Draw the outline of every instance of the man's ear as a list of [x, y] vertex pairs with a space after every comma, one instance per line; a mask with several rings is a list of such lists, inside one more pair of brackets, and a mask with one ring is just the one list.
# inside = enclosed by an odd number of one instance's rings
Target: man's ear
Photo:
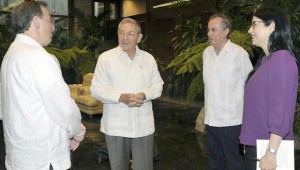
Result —
[[143, 34], [141, 33], [138, 34], [138, 39], [137, 43], [139, 43], [141, 40], [143, 36]]
[[226, 34], [227, 38], [229, 34], [229, 28], [226, 28], [225, 30]]
[[36, 16], [34, 16], [32, 20], [31, 26], [33, 26], [38, 29], [39, 29], [41, 25], [40, 18]]

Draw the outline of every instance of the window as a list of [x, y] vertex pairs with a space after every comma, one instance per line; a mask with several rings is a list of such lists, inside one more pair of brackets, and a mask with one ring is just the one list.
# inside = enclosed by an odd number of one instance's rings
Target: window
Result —
[[[104, 2], [94, 2], [94, 16], [98, 16], [100, 14], [104, 12], [104, 6], [105, 6]], [[116, 19], [117, 17], [116, 4], [114, 3], [110, 3], [110, 13], [109, 17], [110, 15], [109, 19], [112, 20]]]

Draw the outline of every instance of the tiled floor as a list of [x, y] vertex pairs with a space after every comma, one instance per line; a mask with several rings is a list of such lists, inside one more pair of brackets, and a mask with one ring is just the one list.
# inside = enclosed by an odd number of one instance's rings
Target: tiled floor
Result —
[[[154, 107], [156, 128], [155, 137], [155, 141], [161, 153], [161, 160], [154, 162], [154, 170], [207, 170], [207, 152], [205, 140], [205, 136], [202, 136], [194, 131], [194, 123], [200, 108], [196, 107], [192, 107], [175, 104], [166, 103], [159, 101], [155, 101], [153, 107]], [[101, 116], [96, 116], [91, 118], [83, 114], [83, 122], [87, 128], [87, 133], [85, 139], [80, 146], [72, 155], [72, 170], [110, 170], [109, 162], [106, 160], [101, 163], [98, 163], [98, 150], [99, 146], [104, 145], [103, 136], [99, 131], [100, 121]], [[5, 170], [4, 163], [5, 151], [4, 147], [2, 123], [0, 120], [0, 170]], [[296, 169], [300, 169], [300, 152], [296, 151]]]

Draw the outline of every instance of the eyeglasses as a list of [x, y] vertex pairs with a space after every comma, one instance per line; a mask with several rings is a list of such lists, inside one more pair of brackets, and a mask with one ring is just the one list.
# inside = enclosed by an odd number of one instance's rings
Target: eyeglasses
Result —
[[119, 31], [118, 34], [118, 36], [123, 37], [128, 36], [126, 37], [132, 38], [136, 36], [137, 34], [138, 36], [138, 33], [132, 32], [126, 32], [128, 33], [121, 31]]
[[251, 26], [254, 30], [257, 25], [257, 23], [266, 23], [263, 21], [252, 21], [252, 22]]

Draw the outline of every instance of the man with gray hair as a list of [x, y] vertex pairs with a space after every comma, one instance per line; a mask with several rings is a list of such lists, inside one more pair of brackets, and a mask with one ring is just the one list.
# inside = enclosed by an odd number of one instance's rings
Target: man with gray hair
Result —
[[243, 104], [244, 84], [247, 78], [248, 74], [253, 68], [247, 52], [241, 47], [231, 42], [229, 38], [231, 27], [230, 21], [226, 16], [219, 14], [213, 16], [209, 19], [207, 36], [211, 45], [206, 48], [203, 54], [203, 77], [205, 89], [205, 113], [206, 135], [208, 150], [208, 165], [210, 170], [222, 170], [225, 166], [225, 162], [229, 170], [239, 170], [243, 169], [243, 158], [241, 150], [239, 138], [242, 120], [243, 110]]
[[1, 91], [5, 148], [6, 149], [5, 164], [7, 170], [65, 170], [71, 167], [70, 150], [75, 150], [83, 139], [85, 132], [85, 128], [81, 123], [81, 115], [79, 110], [73, 99], [70, 96], [70, 91], [62, 76], [61, 70], [57, 59], [46, 51], [43, 47], [48, 45], [51, 41], [54, 28], [46, 3], [42, 1], [33, 1], [26, 0], [12, 10], [12, 23], [17, 34], [15, 40], [10, 46], [4, 57], [1, 68]]
[[104, 109], [101, 121], [101, 130], [105, 135], [111, 169], [114, 170], [129, 170], [130, 153], [132, 152], [132, 156], [134, 164], [134, 169], [139, 170], [153, 170], [153, 140], [155, 128], [154, 125], [154, 119], [151, 100], [161, 96], [163, 84], [155, 59], [151, 54], [139, 49], [137, 45], [142, 39], [141, 27], [134, 19], [128, 18], [124, 18], [120, 23], [118, 27], [118, 38], [119, 46], [103, 53], [99, 56], [91, 86], [91, 95], [104, 103]]

